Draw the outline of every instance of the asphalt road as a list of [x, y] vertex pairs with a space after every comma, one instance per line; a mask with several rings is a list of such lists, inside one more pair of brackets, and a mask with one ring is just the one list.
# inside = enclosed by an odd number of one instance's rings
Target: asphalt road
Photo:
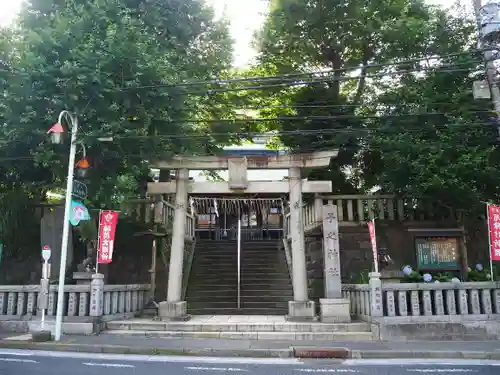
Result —
[[427, 361], [421, 360], [351, 360], [343, 361], [321, 360], [277, 359], [224, 358], [157, 356], [114, 355], [75, 353], [45, 352], [14, 350], [1, 350], [0, 355], [0, 375], [106, 375], [165, 374], [180, 375], [238, 373], [249, 375], [304, 375], [308, 373], [334, 373], [368, 375], [392, 375], [447, 374], [468, 373], [482, 375], [496, 375], [500, 373], [500, 361], [449, 360], [445, 361], [431, 360]]

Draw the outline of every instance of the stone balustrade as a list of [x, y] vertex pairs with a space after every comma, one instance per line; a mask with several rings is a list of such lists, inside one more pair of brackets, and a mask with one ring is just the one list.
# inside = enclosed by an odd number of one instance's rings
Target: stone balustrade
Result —
[[150, 290], [150, 285], [144, 284], [131, 284], [129, 285], [105, 285], [103, 292], [103, 316], [122, 314], [134, 314], [139, 312], [143, 309], [146, 299], [147, 292]]
[[[303, 210], [303, 224], [306, 230], [310, 230], [320, 225], [321, 221], [321, 207], [325, 204], [332, 204], [337, 205], [339, 225], [355, 225], [366, 222], [374, 218], [382, 220], [403, 221], [432, 221], [450, 218], [452, 214], [449, 209], [438, 206], [426, 199], [414, 198], [400, 198], [393, 195], [330, 195], [317, 197], [315, 201], [308, 203], [304, 203]], [[286, 212], [284, 228], [289, 235], [290, 232], [290, 214]]]
[[381, 297], [372, 305], [374, 298], [374, 291], [368, 284], [356, 285], [343, 285], [343, 296], [351, 301], [351, 314], [363, 320], [382, 321], [393, 323], [441, 322], [463, 320], [483, 320], [500, 319], [500, 283], [494, 282], [472, 282], [458, 283], [446, 282], [444, 283], [404, 283], [382, 284], [381, 291]]
[[357, 319], [362, 320], [369, 321], [371, 314], [371, 299], [370, 286], [367, 284], [344, 284], [342, 287], [342, 297], [350, 301], [350, 308], [351, 316]]
[[195, 237], [196, 221], [194, 215], [188, 213], [185, 227], [185, 236], [192, 239], [193, 238]]
[[[317, 210], [315, 205], [313, 204], [306, 204], [308, 205], [304, 205], [302, 213], [303, 213], [303, 224], [305, 228], [310, 228], [318, 225], [322, 223], [322, 219], [317, 220], [319, 219], [316, 217], [316, 212]], [[319, 210], [318, 214], [321, 214], [321, 211]]]
[[493, 314], [500, 314], [500, 284], [492, 282], [448, 283], [442, 283], [394, 284], [383, 285], [382, 289], [383, 297], [382, 302], [383, 316], [403, 318], [404, 321], [412, 320], [416, 320], [420, 317], [439, 317], [459, 315], [463, 316], [472, 315], [476, 316], [480, 315], [489, 316]]
[[[150, 289], [150, 285], [106, 285], [102, 288], [93, 289], [93, 285], [66, 285], [64, 289], [64, 303], [63, 315], [66, 321], [85, 321], [92, 317], [112, 318], [116, 316], [133, 315], [141, 311], [144, 305], [145, 295]], [[0, 290], [0, 320], [22, 320], [39, 319], [40, 313], [38, 306], [40, 285], [1, 285]], [[57, 285], [50, 285], [48, 295], [48, 304], [46, 312], [47, 318], [55, 317], [57, 305]], [[102, 307], [93, 312], [92, 307], [98, 305]]]
[[392, 220], [403, 221], [408, 220], [412, 221], [429, 219], [426, 215], [428, 211], [423, 200], [416, 198], [398, 198], [392, 195], [333, 195], [331, 196], [322, 196], [323, 201], [327, 201], [330, 204], [335, 204], [338, 209], [338, 218], [340, 222], [365, 222], [375, 218], [382, 220]]
[[[173, 221], [175, 210], [175, 205], [172, 203], [165, 200], [155, 202], [155, 199], [143, 199], [129, 200], [123, 203], [122, 206], [124, 212], [131, 217], [148, 224], [153, 224], [154, 222], [162, 224], [165, 228], [169, 228]], [[188, 212], [186, 215], [187, 218], [185, 228], [185, 236], [192, 239], [195, 235], [195, 226], [196, 220], [193, 214]]]

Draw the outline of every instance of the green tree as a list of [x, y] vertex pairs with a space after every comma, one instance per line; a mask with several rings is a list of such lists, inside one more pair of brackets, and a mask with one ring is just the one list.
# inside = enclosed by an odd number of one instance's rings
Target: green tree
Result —
[[[472, 82], [482, 77], [483, 66], [480, 54], [452, 56], [443, 60], [424, 76], [404, 75], [399, 86], [389, 88], [377, 98], [379, 107], [388, 118], [374, 120], [368, 127], [373, 130], [366, 139], [366, 147], [360, 155], [366, 186], [378, 185], [384, 191], [410, 195], [431, 197], [450, 207], [467, 211], [473, 214], [484, 211], [484, 201], [497, 201], [499, 197], [498, 187], [500, 183], [500, 150], [498, 146], [497, 123], [491, 110], [491, 103], [487, 100], [473, 100], [471, 93]], [[458, 68], [449, 69], [450, 65]]]
[[[489, 103], [473, 101], [471, 91], [472, 79], [479, 79], [480, 56], [474, 52], [474, 25], [464, 15], [452, 15], [418, 0], [339, 1], [273, 0], [265, 26], [258, 36], [259, 64], [249, 71], [256, 76], [278, 75], [283, 79], [270, 82], [267, 88], [246, 97], [249, 104], [263, 108], [259, 115], [272, 119], [283, 116], [300, 118], [269, 121], [268, 127], [286, 132], [303, 130], [304, 134], [282, 135], [280, 140], [293, 150], [304, 151], [339, 148], [339, 156], [327, 170], [315, 171], [309, 178], [330, 178], [336, 191], [347, 192], [380, 186], [383, 191], [416, 194], [429, 194], [452, 203], [450, 197], [461, 196], [459, 205], [487, 198], [496, 184], [496, 146], [492, 145], [492, 126], [466, 126], [472, 123], [484, 122], [488, 116]], [[482, 166], [480, 185], [490, 190], [469, 186], [476, 183], [473, 165]], [[296, 72], [311, 73], [297, 77]], [[428, 152], [431, 146], [436, 152]], [[441, 174], [436, 172], [445, 167]]]
[[[217, 140], [209, 137], [211, 123], [203, 121], [212, 117], [211, 103], [218, 99], [217, 94], [193, 96], [187, 86], [179, 87], [176, 83], [187, 81], [202, 81], [227, 74], [231, 60], [231, 43], [226, 21], [214, 21], [212, 10], [201, 1], [191, 0], [148, 1], [144, 0], [68, 0], [31, 0], [22, 9], [16, 29], [5, 30], [0, 43], [0, 59], [6, 59], [8, 75], [0, 73], [0, 82], [4, 93], [1, 110], [4, 144], [1, 151], [4, 156], [12, 156], [15, 160], [2, 166], [7, 169], [15, 169], [18, 181], [29, 183], [39, 180], [44, 189], [64, 186], [67, 164], [67, 147], [54, 147], [45, 142], [45, 133], [63, 108], [79, 114], [81, 138], [85, 143], [92, 168], [92, 198], [95, 203], [107, 204], [125, 194], [133, 194], [136, 186], [131, 182], [147, 174], [149, 163], [156, 158], [182, 152], [203, 153], [212, 150]], [[19, 172], [19, 160], [23, 157], [36, 159], [26, 162], [26, 176]], [[110, 144], [98, 143], [97, 137], [112, 136], [115, 140]], [[133, 191], [117, 192], [117, 184]], [[6, 55], [6, 44], [10, 50]]]

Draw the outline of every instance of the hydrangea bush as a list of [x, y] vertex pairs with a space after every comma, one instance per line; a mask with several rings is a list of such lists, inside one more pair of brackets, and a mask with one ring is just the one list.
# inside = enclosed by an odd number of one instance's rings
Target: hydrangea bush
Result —
[[[422, 273], [415, 270], [409, 265], [405, 265], [402, 269], [403, 277], [402, 282], [411, 283], [423, 283], [421, 282], [429, 283], [451, 282], [458, 283], [462, 281], [451, 273]], [[482, 264], [478, 263], [473, 269], [469, 268], [468, 271], [467, 279], [466, 281], [470, 282], [491, 281], [491, 275], [489, 271], [484, 268]]]
[[403, 277], [402, 281], [409, 283], [419, 283], [424, 282], [426, 283], [437, 282], [435, 283], [451, 281], [452, 275], [445, 274], [441, 273], [421, 273], [417, 271], [413, 270], [411, 266], [407, 265], [402, 268]]
[[468, 273], [468, 281], [490, 281], [491, 279], [491, 274], [489, 269], [487, 270], [482, 266], [484, 265], [477, 263], [473, 269], [472, 270], [469, 266]]

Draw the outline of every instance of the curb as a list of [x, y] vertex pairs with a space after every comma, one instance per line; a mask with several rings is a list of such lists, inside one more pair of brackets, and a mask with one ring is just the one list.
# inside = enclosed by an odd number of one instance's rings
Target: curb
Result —
[[25, 341], [0, 341], [0, 349], [14, 349], [35, 350], [65, 352], [95, 353], [110, 354], [120, 354], [125, 355], [129, 354], [138, 355], [164, 355], [187, 356], [229, 357], [275, 358], [288, 358], [292, 357], [293, 351], [289, 349], [219, 349], [201, 348], [197, 349], [183, 348], [176, 349], [147, 347], [134, 347], [115, 345], [93, 345], [65, 343], [57, 343]]
[[424, 359], [469, 359], [492, 360], [500, 360], [500, 352], [464, 351], [452, 351], [448, 350], [438, 351], [416, 350], [351, 350], [347, 348], [327, 348], [297, 347], [292, 349], [294, 358], [339, 359], [413, 359], [417, 358]]
[[459, 359], [482, 360], [500, 360], [500, 352], [468, 351], [438, 351], [416, 350], [399, 351], [395, 350], [356, 350], [351, 352], [351, 358], [354, 359]]
[[396, 350], [351, 350], [347, 348], [327, 348], [297, 347], [293, 349], [293, 356], [297, 358], [310, 359], [337, 359], [341, 360], [350, 359], [464, 359], [487, 360], [500, 360], [500, 352], [466, 351], [437, 351], [415, 350], [398, 351]]
[[146, 355], [150, 356], [159, 355], [221, 357], [279, 358], [324, 359], [335, 359], [339, 360], [354, 359], [460, 359], [487, 360], [500, 360], [500, 352], [466, 351], [436, 351], [414, 350], [401, 351], [389, 350], [352, 350], [340, 347], [336, 348], [294, 347], [287, 349], [219, 349], [201, 348], [197, 349], [183, 348], [176, 349], [145, 347], [134, 347], [115, 345], [96, 345], [65, 343], [22, 341], [0, 341], [0, 349], [40, 350], [45, 351], [92, 353], [131, 355]]

